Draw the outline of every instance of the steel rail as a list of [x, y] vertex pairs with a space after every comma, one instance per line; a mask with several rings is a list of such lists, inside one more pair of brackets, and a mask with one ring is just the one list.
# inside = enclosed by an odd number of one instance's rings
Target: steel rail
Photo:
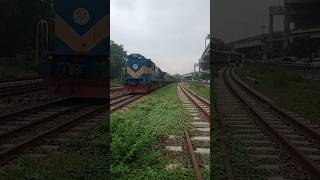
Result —
[[[196, 154], [194, 150], [190, 136], [187, 128], [183, 121], [182, 123], [182, 127], [183, 127], [185, 143], [187, 147], [189, 154], [191, 158], [192, 163], [195, 175], [197, 180], [203, 180], [203, 179], [200, 168], [198, 160], [196, 156]], [[185, 96], [193, 103], [190, 98], [189, 98], [187, 94], [183, 89], [181, 85], [178, 86]]]
[[44, 103], [29, 107], [19, 110], [0, 115], [0, 122], [5, 122], [12, 119], [13, 118], [17, 117], [20, 114], [33, 111], [38, 109], [41, 108], [52, 105], [59, 103], [60, 103], [69, 99], [71, 98], [61, 98], [48, 102]]
[[302, 166], [310, 175], [312, 179], [318, 179], [320, 176], [320, 170], [319, 166], [318, 166], [300, 150], [295, 146], [286, 138], [274, 128], [258, 110], [254, 107], [243, 97], [240, 94], [231, 84], [231, 80], [232, 78], [230, 74], [230, 69], [226, 69], [223, 75], [223, 77], [226, 83], [229, 88], [237, 98], [247, 106], [254, 115], [260, 119], [263, 124], [267, 127], [292, 156], [293, 158], [299, 162]]
[[[113, 112], [133, 102], [138, 100], [143, 97], [144, 97], [144, 95], [140, 95], [134, 96], [133, 95], [129, 97], [124, 99], [119, 100], [114, 102], [110, 102], [110, 111]], [[116, 107], [111, 107], [111, 106], [115, 106]], [[127, 100], [129, 101], [126, 101]]]
[[0, 158], [2, 163], [7, 162], [10, 158], [10, 156], [13, 156], [18, 153], [22, 150], [30, 146], [37, 141], [49, 135], [50, 134], [54, 133], [76, 122], [78, 122], [86, 117], [96, 113], [102, 110], [105, 110], [106, 105], [95, 105], [97, 106], [88, 111], [81, 113], [74, 117], [73, 117], [70, 119], [61, 123], [56, 126], [44, 131], [39, 134], [25, 140], [5, 150], [0, 152]]
[[32, 121], [30, 123], [22, 125], [22, 126], [14, 128], [6, 132], [0, 134], [0, 139], [3, 138], [4, 138], [18, 132], [31, 127], [39, 124], [43, 122], [48, 121], [62, 115], [76, 110], [82, 108], [86, 107], [89, 104], [82, 104], [84, 105], [73, 106], [75, 107], [68, 108], [60, 112], [58, 112], [48, 116], [46, 116], [38, 120]]
[[[192, 103], [205, 115], [207, 120], [209, 120], [210, 116], [210, 114], [197, 103], [189, 94], [188, 96], [187, 90], [186, 92], [185, 87], [181, 86], [181, 89], [183, 92]], [[195, 96], [193, 97], [199, 98], [193, 94], [191, 94]], [[198, 99], [201, 101], [202, 101], [202, 99]]]
[[304, 125], [298, 120], [286, 112], [276, 105], [270, 102], [270, 100], [265, 97], [261, 94], [247, 85], [235, 75], [234, 70], [231, 71], [231, 76], [236, 83], [238, 84], [248, 92], [252, 95], [257, 98], [262, 102], [266, 104], [275, 111], [280, 114], [284, 117], [292, 124], [298, 128], [301, 129], [307, 134], [318, 141], [319, 143], [320, 141], [320, 134], [316, 131], [311, 128]]
[[186, 92], [187, 91], [202, 102], [208, 106], [210, 106], [210, 102], [204, 98], [198, 95], [185, 86], [182, 87], [185, 88]]
[[196, 157], [195, 151], [194, 151], [190, 136], [186, 127], [184, 125], [184, 134], [188, 149], [189, 153], [191, 157], [194, 170], [196, 177], [197, 180], [203, 180], [203, 178], [201, 174], [199, 163]]

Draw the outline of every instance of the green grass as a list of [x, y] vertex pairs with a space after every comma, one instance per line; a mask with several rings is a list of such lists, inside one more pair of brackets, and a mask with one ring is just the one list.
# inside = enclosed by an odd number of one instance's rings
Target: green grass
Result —
[[13, 58], [0, 58], [0, 80], [6, 81], [9, 80], [13, 80], [19, 78], [33, 77], [39, 75], [35, 64], [36, 63], [31, 60], [26, 60], [26, 57], [21, 55]]
[[48, 161], [36, 161], [32, 160], [26, 156], [22, 156], [19, 158], [17, 166], [9, 167], [0, 171], [0, 180], [7, 180], [60, 180], [64, 179], [73, 180], [85, 180], [108, 179], [107, 169], [108, 170], [107, 158], [106, 158], [108, 146], [107, 139], [107, 129], [105, 120], [102, 120], [98, 128], [86, 132], [81, 136], [74, 139], [65, 144], [64, 149]]
[[320, 81], [308, 80], [303, 79], [301, 75], [297, 72], [280, 67], [269, 65], [246, 65], [237, 71], [242, 76], [251, 76], [257, 79], [259, 83], [256, 86], [257, 89], [265, 94], [279, 99], [281, 107], [291, 111], [298, 112], [307, 117], [314, 119], [320, 119], [320, 109], [317, 107], [320, 107]]
[[159, 90], [147, 97], [140, 103], [136, 105], [127, 112], [119, 112], [111, 115], [112, 142], [111, 145], [111, 177], [118, 179], [194, 179], [192, 168], [187, 169], [181, 168], [169, 171], [165, 170], [165, 166], [169, 164], [172, 160], [160, 153], [159, 144], [166, 135], [175, 135], [178, 137], [182, 137], [181, 123], [183, 110], [177, 99], [176, 84], [171, 84]]
[[205, 98], [205, 99], [210, 100], [210, 85], [207, 86], [196, 82], [190, 81], [188, 83], [191, 90], [197, 94], [198, 95]]
[[110, 87], [114, 87], [121, 86], [122, 85], [119, 79], [113, 79], [111, 80], [110, 81]]

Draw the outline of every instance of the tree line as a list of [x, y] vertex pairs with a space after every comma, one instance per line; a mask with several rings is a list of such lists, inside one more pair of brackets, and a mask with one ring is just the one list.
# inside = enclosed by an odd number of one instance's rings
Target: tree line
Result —
[[24, 54], [33, 52], [35, 48], [36, 30], [36, 26], [40, 19], [44, 19], [49, 20], [47, 21], [52, 22], [53, 16], [53, 4], [52, 0], [0, 0], [0, 24], [0, 57], [13, 57], [19, 54]]
[[121, 75], [122, 68], [124, 68], [126, 64], [127, 54], [128, 53], [124, 50], [123, 45], [120, 45], [111, 40], [110, 43], [110, 79], [120, 79]]

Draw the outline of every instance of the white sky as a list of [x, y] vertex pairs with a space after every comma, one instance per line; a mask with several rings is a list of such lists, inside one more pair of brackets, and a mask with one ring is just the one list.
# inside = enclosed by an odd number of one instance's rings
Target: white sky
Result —
[[162, 70], [172, 74], [178, 73], [182, 74], [192, 72], [194, 62], [198, 61], [204, 49], [206, 35], [210, 33], [210, 0], [111, 0], [110, 4], [111, 16], [111, 40], [123, 45], [128, 54], [135, 53], [139, 53], [155, 62]]

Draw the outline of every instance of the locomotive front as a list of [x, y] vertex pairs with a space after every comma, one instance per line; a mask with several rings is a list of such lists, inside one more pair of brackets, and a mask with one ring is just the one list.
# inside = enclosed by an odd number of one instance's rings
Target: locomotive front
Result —
[[71, 97], [94, 98], [107, 98], [107, 85], [109, 74], [108, 64], [109, 44], [109, 23], [110, 19], [109, 14], [109, 1], [103, 0], [70, 0], [66, 1], [62, 0], [55, 0], [55, 43], [54, 50], [48, 53], [44, 60], [44, 64], [46, 64], [46, 87], [49, 95], [55, 97]]
[[127, 92], [132, 93], [145, 93], [151, 90], [153, 84], [152, 83], [153, 67], [154, 65], [152, 61], [139, 54], [132, 54], [128, 56], [127, 66], [127, 70], [126, 75], [124, 81], [124, 88]]

